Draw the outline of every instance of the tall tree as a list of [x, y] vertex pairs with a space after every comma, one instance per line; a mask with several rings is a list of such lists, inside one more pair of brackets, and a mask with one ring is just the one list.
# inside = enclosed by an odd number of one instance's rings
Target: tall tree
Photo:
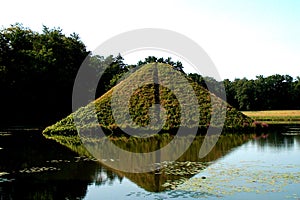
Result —
[[47, 122], [48, 117], [54, 121], [71, 112], [71, 102], [73, 82], [76, 76], [77, 71], [85, 57], [88, 55], [85, 45], [81, 42], [77, 34], [73, 34], [69, 36], [64, 35], [61, 29], [57, 28], [50, 29], [44, 26], [43, 31], [40, 33], [25, 27], [21, 24], [16, 24], [0, 30], [0, 47], [1, 51], [0, 56], [0, 76], [6, 75], [2, 80], [1, 87], [2, 98], [0, 100], [2, 115], [1, 120], [20, 124], [27, 123], [27, 121], [40, 123]]

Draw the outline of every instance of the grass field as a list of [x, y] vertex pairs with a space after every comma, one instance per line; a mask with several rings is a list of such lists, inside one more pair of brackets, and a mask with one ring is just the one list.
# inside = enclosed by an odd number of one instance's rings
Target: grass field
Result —
[[268, 111], [243, 111], [243, 115], [244, 114], [248, 116], [257, 121], [264, 122], [271, 124], [289, 123], [290, 124], [300, 124], [300, 110], [272, 110]]

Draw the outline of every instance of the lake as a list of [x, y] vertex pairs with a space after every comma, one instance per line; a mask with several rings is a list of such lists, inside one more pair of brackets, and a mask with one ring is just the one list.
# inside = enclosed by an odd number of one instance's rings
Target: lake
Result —
[[[44, 139], [39, 130], [31, 129], [5, 129], [0, 132], [0, 199], [129, 199], [225, 199], [300, 199], [300, 136], [294, 135], [281, 135], [292, 130], [297, 130], [297, 127], [288, 127], [285, 131], [279, 129], [259, 136], [252, 134], [226, 135], [222, 136], [217, 144], [205, 158], [199, 159], [198, 154], [202, 139], [195, 140], [187, 152], [174, 162], [167, 162], [161, 163], [161, 170], [147, 173], [126, 173], [105, 167], [105, 160], [102, 164], [90, 158], [79, 156], [65, 147], [53, 141]], [[110, 163], [119, 161], [107, 158]]]

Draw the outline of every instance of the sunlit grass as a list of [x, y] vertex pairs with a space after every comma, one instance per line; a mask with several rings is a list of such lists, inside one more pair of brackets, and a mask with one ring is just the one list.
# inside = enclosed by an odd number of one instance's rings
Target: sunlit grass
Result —
[[249, 117], [253, 118], [254, 120], [264, 122], [278, 124], [283, 123], [287, 123], [300, 124], [300, 110], [270, 110], [268, 111], [243, 111], [243, 114], [247, 115]]
[[[171, 66], [157, 64], [158, 74], [163, 83], [159, 85], [159, 93], [155, 96], [155, 85], [150, 82], [144, 85], [135, 84], [136, 80], [153, 80], [153, 64], [148, 64], [139, 69], [118, 84], [102, 96], [86, 106], [79, 109], [74, 113], [65, 118], [53, 125], [46, 128], [43, 132], [44, 135], [52, 136], [56, 135], [77, 136], [77, 129], [84, 130], [93, 133], [95, 128], [100, 127], [105, 130], [106, 135], [122, 136], [125, 133], [121, 131], [129, 127], [149, 127], [149, 130], [161, 130], [161, 132], [167, 132], [175, 135], [179, 127], [192, 128], [199, 127], [198, 133], [206, 133], [207, 127], [219, 128], [224, 127], [223, 130], [228, 132], [242, 130], [253, 131], [252, 124], [253, 120], [243, 114], [201, 86], [196, 83], [184, 78], [179, 78], [173, 84], [171, 77], [181, 77], [180, 72], [173, 72]], [[158, 98], [164, 112], [159, 112], [165, 120], [161, 129], [158, 123], [150, 123], [151, 119], [150, 111], [152, 106]], [[113, 115], [113, 108], [119, 107], [118, 118], [122, 123], [118, 124]], [[128, 93], [132, 94], [129, 99], [129, 103], [121, 104]], [[197, 107], [193, 107], [193, 103], [198, 104], [198, 116], [192, 108], [197, 109]], [[177, 95], [182, 93], [181, 104], [175, 94], [175, 90]], [[183, 116], [181, 108], [184, 104], [186, 109]], [[93, 120], [93, 116], [95, 116], [95, 111], [98, 120]], [[215, 105], [213, 110], [211, 103], [212, 99]], [[226, 119], [223, 127], [223, 116], [227, 118]], [[212, 112], [216, 113], [212, 121]], [[74, 122], [74, 116], [76, 116], [76, 128]], [[187, 89], [192, 90], [188, 93], [184, 93]], [[124, 111], [129, 109], [129, 115]], [[195, 95], [187, 95], [190, 93]]]

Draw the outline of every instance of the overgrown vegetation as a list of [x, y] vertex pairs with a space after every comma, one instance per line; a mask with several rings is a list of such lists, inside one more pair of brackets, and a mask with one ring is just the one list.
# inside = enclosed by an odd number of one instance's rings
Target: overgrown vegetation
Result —
[[[138, 126], [143, 127], [147, 126], [150, 122], [149, 110], [155, 102], [155, 84], [150, 84], [144, 85], [134, 90], [134, 95], [131, 96], [130, 101], [129, 111], [131, 119], [126, 118], [125, 112], [119, 112], [118, 117], [122, 118], [124, 123], [121, 126], [116, 123], [113, 115], [111, 106], [112, 96], [114, 91], [119, 91], [116, 101], [122, 100], [126, 92], [131, 91], [135, 80], [146, 80], [153, 77], [153, 65], [161, 66], [159, 71], [161, 78], [165, 72], [164, 69], [171, 68], [171, 65], [151, 63], [146, 65], [139, 69], [99, 98], [86, 106], [79, 109], [74, 113], [53, 125], [45, 129], [43, 133], [48, 136], [55, 135], [77, 136], [76, 129], [74, 125], [73, 115], [76, 115], [80, 122], [76, 124], [78, 129], [89, 129], [92, 131], [99, 126], [104, 129], [107, 135], [119, 136], [125, 134], [119, 129], [129, 127], [131, 120]], [[218, 118], [211, 122], [211, 111], [212, 113], [211, 100], [212, 97], [216, 99], [217, 109], [213, 111], [219, 113], [226, 112], [225, 130], [227, 131], [251, 129], [253, 120], [240, 112], [198, 84], [194, 82], [190, 82], [194, 92], [197, 98], [199, 106], [199, 119], [195, 119], [198, 123], [199, 133], [205, 133], [209, 126], [217, 128], [221, 125], [220, 119]], [[178, 100], [171, 90], [161, 85], [159, 87], [159, 97], [160, 103], [165, 110], [166, 120], [160, 133], [168, 133], [175, 134], [179, 127], [182, 126], [189, 128], [189, 124], [182, 124], [182, 122], [191, 120], [195, 117], [187, 115], [187, 119], [181, 119], [181, 112]], [[180, 91], [187, 89], [183, 83], [177, 82], [175, 88]], [[98, 119], [97, 124], [90, 118], [96, 114]], [[187, 96], [184, 103], [188, 103], [191, 99]], [[221, 106], [225, 106], [228, 110], [221, 110]], [[165, 82], [171, 81], [170, 77]], [[180, 72], [175, 72], [179, 74]]]

